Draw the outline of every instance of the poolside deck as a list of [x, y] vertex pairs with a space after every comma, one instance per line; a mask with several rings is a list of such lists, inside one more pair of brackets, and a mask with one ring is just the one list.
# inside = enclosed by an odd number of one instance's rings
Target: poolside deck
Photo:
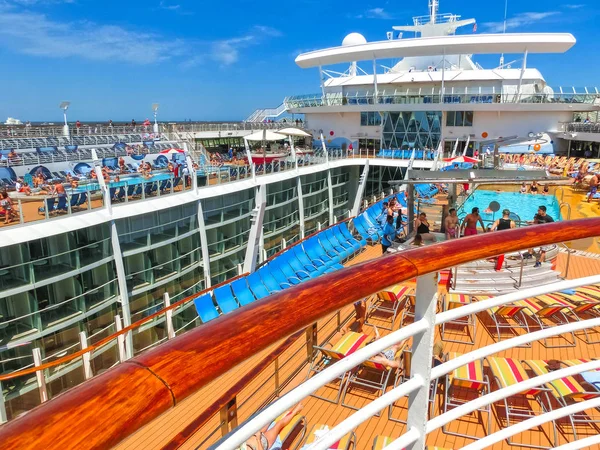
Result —
[[[270, 350], [266, 350], [253, 356], [177, 406], [129, 437], [116, 447], [121, 450], [165, 448], [169, 441], [237, 381], [244, 377], [248, 370], [260, 361]], [[304, 381], [307, 373], [305, 339], [303, 335], [278, 358], [279, 365], [278, 378], [274, 376], [275, 366], [271, 365], [251, 382], [237, 397], [238, 419], [242, 421], [276, 397], [275, 388], [276, 383], [281, 389], [278, 393], [283, 394]], [[496, 355], [519, 359], [563, 359], [567, 350], [570, 358], [591, 358], [600, 356], [599, 345], [587, 345], [577, 336], [577, 346], [566, 350], [559, 348], [549, 349], [536, 341], [531, 348], [518, 348]], [[371, 449], [374, 437], [378, 435], [397, 437], [406, 431], [406, 425], [388, 420], [387, 409], [378, 417], [373, 417], [356, 428], [357, 449], [363, 450]], [[355, 410], [308, 396], [303, 402], [309, 431], [314, 424], [323, 423], [332, 427], [351, 415]], [[218, 413], [195, 433], [181, 448], [188, 449], [205, 448], [222, 437]], [[486, 314], [477, 316], [477, 335], [475, 345], [444, 342], [444, 351], [464, 353], [494, 343]], [[600, 261], [572, 255], [570, 278], [600, 273]], [[449, 435], [439, 430], [428, 435], [428, 444], [449, 448], [460, 448], [474, 440]], [[450, 426], [451, 430], [483, 437], [488, 432], [474, 416], [453, 422]], [[319, 343], [326, 339], [335, 343], [341, 336], [337, 329], [337, 321], [333, 315], [331, 321], [319, 321]], [[551, 427], [547, 425], [540, 430], [531, 430], [517, 438], [531, 444], [547, 445]], [[347, 395], [347, 403], [360, 407], [375, 398], [373, 392], [354, 390]], [[370, 247], [349, 264], [379, 257], [380, 246]], [[600, 431], [591, 425], [576, 428], [580, 438]], [[406, 418], [406, 401], [400, 401], [394, 411], [394, 417]], [[559, 433], [559, 443], [564, 443], [574, 439], [568, 427], [562, 427], [563, 434]], [[493, 408], [492, 432], [500, 428], [496, 413], [500, 409]], [[341, 319], [353, 316], [353, 307], [347, 306], [341, 312]], [[333, 389], [321, 388], [317, 393], [333, 398]], [[567, 255], [561, 254], [558, 261], [558, 270], [564, 269]], [[504, 441], [495, 445], [492, 449], [507, 449], [514, 448]], [[441, 393], [435, 401], [435, 414], [439, 414]], [[589, 415], [600, 421], [600, 413], [593, 411]], [[366, 326], [365, 333], [373, 336], [373, 328]], [[377, 318], [373, 318], [374, 325], [381, 324]], [[380, 328], [381, 335], [387, 333]]]

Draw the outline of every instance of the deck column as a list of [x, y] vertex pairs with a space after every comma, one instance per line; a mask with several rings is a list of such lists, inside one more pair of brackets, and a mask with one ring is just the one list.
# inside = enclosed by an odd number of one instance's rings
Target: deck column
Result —
[[431, 273], [417, 278], [415, 305], [415, 322], [422, 320], [428, 321], [429, 325], [423, 332], [417, 334], [413, 337], [411, 377], [420, 376], [424, 381], [423, 386], [410, 394], [408, 398], [408, 418], [407, 429], [414, 428], [419, 431], [419, 439], [407, 448], [411, 450], [424, 450], [427, 437], [426, 432], [426, 427], [429, 416], [431, 373], [434, 341], [436, 330], [435, 321], [437, 298], [437, 273]]
[[[131, 317], [126, 277], [124, 265], [116, 224], [113, 220], [111, 223], [111, 241], [115, 263], [116, 272], [123, 317], [123, 324], [125, 328], [131, 325]], [[126, 334], [125, 342], [126, 356], [128, 360], [133, 357], [133, 344], [132, 335], [131, 331]]]
[[210, 261], [207, 237], [204, 218], [203, 211], [202, 201], [198, 201], [197, 219], [198, 221], [198, 230], [200, 239], [202, 260], [202, 265], [205, 282], [205, 288], [211, 287]]
[[333, 195], [333, 189], [332, 182], [331, 169], [327, 169], [327, 179], [328, 193], [329, 215], [329, 225], [333, 225], [335, 222], [334, 212]]
[[[38, 370], [40, 371], [36, 371], [36, 379], [40, 396], [40, 402], [43, 403], [48, 401], [47, 387], [46, 384], [45, 375], [43, 370]], [[43, 363], [40, 349], [36, 347], [33, 350], [33, 356], [34, 366], [38, 367], [42, 365]]]
[[305, 235], [305, 228], [304, 207], [303, 194], [302, 189], [301, 176], [296, 177], [297, 185], [297, 191], [298, 207], [299, 221], [300, 239], [304, 239]]
[[4, 395], [1, 393], [3, 392], [2, 388], [2, 384], [0, 381], [0, 424], [7, 422], [7, 416], [5, 404], [4, 399]]
[[306, 328], [306, 347], [308, 360], [311, 361], [314, 353], [314, 346], [317, 345], [317, 341], [318, 337], [317, 332], [317, 323], [315, 323], [310, 326]]

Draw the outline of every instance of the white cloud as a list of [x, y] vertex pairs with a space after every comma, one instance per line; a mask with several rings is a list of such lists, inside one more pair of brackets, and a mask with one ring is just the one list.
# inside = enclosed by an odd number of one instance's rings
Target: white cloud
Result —
[[581, 8], [585, 6], [584, 4], [565, 4], [564, 7], [571, 9], [577, 9]]
[[177, 4], [169, 4], [163, 1], [162, 0], [159, 4], [159, 8], [164, 10], [173, 11], [178, 11], [181, 9], [181, 5]]
[[97, 24], [89, 21], [73, 22], [59, 22], [51, 20], [44, 14], [8, 9], [0, 10], [0, 44], [18, 52], [36, 56], [55, 57], [79, 57], [92, 60], [106, 60], [139, 64], [150, 64], [183, 53], [183, 43], [178, 40], [168, 40], [146, 32], [137, 32], [118, 26]]
[[[557, 11], [550, 11], [546, 12], [527, 12], [518, 14], [506, 20], [506, 29], [513, 29], [537, 23], [556, 15], [560, 13]], [[486, 30], [495, 33], [504, 31], [504, 22], [487, 22], [482, 24]]]
[[[64, 58], [77, 58], [96, 61], [123, 62], [133, 64], [150, 64], [168, 60], [177, 61], [182, 69], [196, 66], [208, 59], [215, 61], [225, 66], [238, 62], [243, 49], [261, 42], [266, 36], [273, 37], [282, 35], [279, 31], [271, 27], [255, 26], [246, 35], [218, 40], [201, 42], [169, 38], [157, 34], [109, 24], [101, 24], [89, 21], [61, 22], [50, 18], [44, 14], [7, 6], [0, 3], [0, 45], [18, 53], [41, 57]], [[204, 49], [198, 52], [198, 48]]]
[[365, 15], [367, 18], [386, 19], [390, 19], [390, 15], [382, 8], [378, 7], [376, 8], [370, 9], [366, 11]]

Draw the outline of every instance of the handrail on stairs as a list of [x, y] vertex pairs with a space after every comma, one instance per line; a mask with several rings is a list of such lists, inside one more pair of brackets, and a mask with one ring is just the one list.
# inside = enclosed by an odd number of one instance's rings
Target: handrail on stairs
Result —
[[600, 235], [600, 217], [539, 225], [463, 238], [392, 254], [313, 279], [270, 296], [207, 323], [123, 363], [45, 403], [19, 418], [0, 427], [0, 441], [5, 449], [60, 449], [81, 445], [90, 448], [111, 447], [249, 357], [347, 305], [390, 286], [413, 278], [472, 261], [528, 248], [561, 242], [566, 238], [576, 240]]

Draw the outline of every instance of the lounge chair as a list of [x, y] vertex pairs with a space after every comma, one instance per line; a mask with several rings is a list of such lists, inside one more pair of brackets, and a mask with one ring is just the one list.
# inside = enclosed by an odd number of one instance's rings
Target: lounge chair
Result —
[[[541, 329], [551, 328], [557, 325], [566, 325], [569, 321], [563, 311], [569, 308], [565, 305], [554, 303], [550, 304], [538, 303], [535, 298], [532, 299], [525, 299], [515, 303], [525, 307], [523, 311], [525, 315], [531, 319]], [[545, 338], [542, 342], [546, 348], [576, 347], [575, 335], [574, 332], [569, 332], [571, 338], [570, 342], [565, 336], [564, 339], [566, 343], [558, 345], [553, 345], [549, 343], [549, 339]]]
[[231, 283], [231, 288], [238, 302], [242, 306], [244, 306], [251, 303], [255, 301], [255, 297], [249, 288], [245, 278], [239, 278]]
[[596, 300], [600, 300], [600, 287], [592, 285], [590, 286], [586, 286], [577, 288], [576, 291], [583, 294], [588, 296], [591, 297]]
[[[312, 359], [308, 370], [307, 379], [314, 373], [318, 373], [335, 363], [365, 346], [369, 341], [369, 336], [365, 334], [348, 331], [345, 335], [343, 335], [340, 339], [332, 348], [328, 348], [314, 345], [312, 350], [318, 352], [316, 358]], [[342, 390], [345, 386], [346, 372], [336, 379], [339, 383], [335, 399], [332, 400], [326, 397], [320, 396], [315, 393], [311, 394], [313, 396], [329, 402], [337, 404], [341, 396]]]
[[358, 242], [361, 247], [361, 248], [367, 245], [367, 242], [365, 238], [359, 235], [361, 239], [360, 240], [354, 237], [350, 231], [346, 223], [344, 222], [339, 225], [339, 230], [344, 237], [350, 242], [354, 239], [357, 243]]
[[299, 261], [303, 268], [311, 277], [315, 277], [326, 272], [327, 266], [321, 260], [312, 262], [304, 251], [301, 245], [295, 245], [291, 250], [297, 261]]
[[[582, 401], [600, 396], [598, 389], [591, 392], [586, 391], [578, 381], [573, 376], [569, 376], [552, 381], [547, 384], [551, 396], [563, 407]], [[577, 435], [576, 424], [600, 423], [600, 419], [594, 419], [584, 412], [568, 415], [574, 437], [574, 441], [578, 439]], [[548, 360], [525, 360], [521, 362], [531, 369], [536, 376], [543, 375], [549, 373]], [[558, 421], [559, 428], [562, 421]], [[596, 426], [596, 433], [598, 431]]]
[[[355, 449], [356, 443], [357, 441], [355, 433], [352, 431], [341, 438], [340, 440], [329, 447], [332, 450], [346, 450]], [[329, 428], [328, 425], [321, 424], [317, 424], [312, 427], [307, 439], [303, 446], [307, 447], [310, 446], [318, 440], [321, 435], [326, 433]]]
[[55, 204], [56, 198], [54, 197], [49, 197], [44, 200], [44, 205], [38, 208], [38, 213], [41, 214], [45, 214], [45, 212], [47, 212], [49, 216], [51, 213], [55, 211]]
[[[563, 307], [563, 314], [566, 320], [571, 319], [576, 322], [581, 320], [585, 316], [600, 317], [600, 312], [598, 309], [600, 303], [592, 301], [590, 302], [582, 302], [578, 304], [571, 303], [564, 298], [564, 294], [559, 295], [553, 294], [548, 294], [535, 297], [542, 302], [549, 305], [559, 305]], [[583, 329], [584, 335], [584, 341], [588, 344], [596, 344], [600, 343], [600, 340], [594, 340], [587, 329]], [[594, 332], [598, 335], [598, 330]], [[575, 299], [579, 299], [576, 296]]]
[[60, 196], [59, 198], [58, 196], [58, 201], [55, 208], [55, 211], [58, 212], [62, 211], [63, 212], [67, 212], [68, 210], [68, 205], [67, 200], [68, 200], [66, 196]]
[[[456, 369], [445, 377], [444, 401], [443, 412], [445, 413], [451, 409], [462, 405], [469, 402], [477, 397], [485, 395], [490, 392], [490, 385], [488, 377], [484, 373], [482, 360], [477, 360], [469, 363]], [[484, 435], [490, 434], [491, 430], [491, 422], [492, 418], [490, 405], [477, 409], [478, 415], [477, 423], [483, 424], [483, 418], [482, 413], [487, 413], [487, 429], [484, 429]], [[449, 430], [451, 423], [443, 426], [444, 433], [456, 436], [477, 439], [478, 435], [471, 435], [455, 431]], [[462, 354], [450, 352], [448, 358], [450, 360], [455, 359]]]
[[223, 314], [226, 314], [240, 307], [233, 295], [230, 285], [226, 285], [215, 289], [213, 292], [214, 297], [216, 301], [217, 305]]
[[[510, 338], [517, 336], [518, 334], [517, 330], [523, 330], [527, 334], [530, 332], [528, 323], [526, 318], [524, 315], [525, 306], [519, 305], [501, 305], [503, 306], [494, 307], [487, 310], [490, 317], [494, 323], [496, 329], [498, 342], [502, 341], [502, 335], [501, 330], [510, 330]], [[531, 343], [521, 345], [520, 347], [531, 348]]]
[[[501, 401], [504, 407], [504, 417], [507, 423], [500, 425], [504, 428], [508, 428], [516, 422], [529, 419], [538, 415], [529, 406], [530, 401], [536, 402], [540, 407], [543, 413], [550, 412], [549, 389], [544, 387], [535, 387], [523, 391], [511, 397], [502, 399]], [[488, 357], [485, 360], [490, 368], [498, 388], [505, 388], [526, 380], [529, 378], [522, 364], [517, 359], [494, 357]], [[557, 431], [555, 421], [552, 422], [553, 438], [549, 436], [550, 446], [544, 446], [532, 444], [528, 442], [514, 442], [512, 437], [507, 439], [508, 444], [531, 448], [537, 448], [546, 449], [555, 447], [557, 442]], [[499, 421], [501, 417], [500, 412], [497, 408], [497, 414]], [[543, 429], [540, 425], [539, 429], [544, 433]]]
[[[278, 435], [276, 443], [272, 445], [274, 448], [287, 449], [291, 450], [297, 448], [299, 444], [306, 434], [307, 424], [306, 417], [300, 414], [296, 414], [287, 425], [282, 429]], [[285, 416], [289, 412], [284, 412], [272, 422], [268, 429], [270, 429]], [[299, 442], [295, 445], [292, 444], [297, 440]]]
[[[384, 394], [389, 382], [391, 374], [395, 371], [395, 369], [369, 359], [363, 362], [356, 368], [348, 373], [346, 380], [341, 399], [342, 405], [357, 410], [361, 408], [345, 403], [346, 396], [349, 390], [353, 386], [359, 386], [373, 391], [376, 398]], [[379, 417], [379, 413], [375, 416]], [[394, 357], [396, 359], [397, 353]]]
[[246, 277], [246, 280], [250, 289], [254, 295], [256, 299], [261, 299], [270, 295], [270, 294], [266, 287], [264, 286], [260, 276], [256, 271]]
[[260, 278], [263, 284], [269, 292], [271, 294], [278, 292], [286, 287], [292, 286], [290, 285], [283, 287], [278, 283], [274, 276], [269, 269], [268, 265], [264, 265], [255, 272]]
[[206, 323], [218, 317], [219, 317], [219, 313], [215, 307], [213, 302], [212, 297], [208, 292], [194, 299], [194, 304], [202, 323]]
[[392, 331], [399, 311], [405, 305], [408, 296], [414, 295], [414, 289], [400, 284], [398, 284], [378, 293], [377, 294], [377, 301], [372, 302], [367, 312], [367, 318], [366, 323], [369, 323], [370, 317], [375, 311], [390, 315], [390, 327], [378, 325], [381, 328]]
[[[467, 343], [471, 345], [474, 345], [476, 337], [476, 327], [477, 321], [474, 313], [467, 316], [458, 318], [442, 324], [441, 329], [441, 339], [448, 342], [463, 343]], [[462, 294], [444, 294], [442, 302], [443, 311], [449, 311], [470, 304], [472, 299], [471, 296]], [[447, 328], [452, 325], [466, 328], [469, 339], [468, 341], [453, 339], [446, 337]]]

